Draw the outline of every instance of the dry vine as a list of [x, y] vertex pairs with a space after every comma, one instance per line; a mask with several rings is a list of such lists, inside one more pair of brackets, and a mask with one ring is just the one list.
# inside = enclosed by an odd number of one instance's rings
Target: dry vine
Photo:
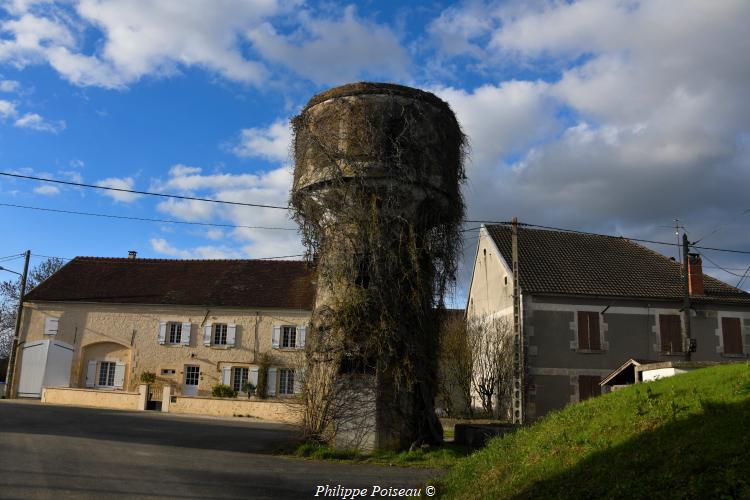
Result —
[[293, 122], [295, 141], [295, 182], [290, 201], [310, 258], [317, 261], [318, 298], [307, 349], [305, 432], [312, 438], [328, 440], [337, 434], [375, 421], [389, 447], [403, 447], [413, 443], [442, 441], [442, 431], [434, 413], [439, 343], [439, 313], [448, 287], [454, 282], [458, 257], [461, 249], [460, 226], [465, 209], [459, 188], [464, 178], [463, 166], [465, 139], [448, 105], [433, 95], [409, 88], [379, 84], [354, 84], [317, 96]]

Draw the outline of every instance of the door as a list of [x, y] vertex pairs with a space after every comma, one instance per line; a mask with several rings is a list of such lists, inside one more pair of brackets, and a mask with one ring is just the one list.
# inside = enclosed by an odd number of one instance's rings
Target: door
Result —
[[23, 346], [18, 391], [19, 397], [40, 397], [42, 387], [70, 387], [70, 378], [74, 349], [71, 345], [58, 341], [43, 340], [29, 343]]
[[70, 387], [71, 370], [74, 351], [73, 347], [65, 343], [58, 341], [53, 341], [49, 347], [44, 378], [44, 387]]
[[200, 371], [200, 367], [193, 365], [186, 365], [185, 368], [184, 382], [182, 390], [182, 396], [196, 396], [198, 392], [198, 387]]
[[18, 391], [18, 397], [40, 397], [42, 384], [44, 380], [49, 344], [49, 340], [41, 340], [23, 345], [22, 353]]

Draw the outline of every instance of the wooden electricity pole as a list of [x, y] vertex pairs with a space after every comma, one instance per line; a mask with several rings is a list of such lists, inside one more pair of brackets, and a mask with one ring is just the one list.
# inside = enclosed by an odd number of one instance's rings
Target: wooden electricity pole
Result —
[[685, 348], [685, 361], [691, 361], [691, 321], [690, 310], [691, 304], [690, 300], [689, 277], [689, 259], [688, 250], [689, 243], [686, 233], [683, 233], [682, 240], [682, 252], [683, 288], [683, 319], [687, 346]]
[[16, 353], [19, 343], [19, 336], [22, 318], [23, 304], [26, 288], [27, 279], [30, 257], [31, 253], [28, 249], [25, 253], [24, 269], [21, 276], [19, 300], [17, 310], [13, 339], [8, 362], [8, 369], [6, 378], [5, 397], [11, 397], [14, 380], [15, 362], [17, 357]]

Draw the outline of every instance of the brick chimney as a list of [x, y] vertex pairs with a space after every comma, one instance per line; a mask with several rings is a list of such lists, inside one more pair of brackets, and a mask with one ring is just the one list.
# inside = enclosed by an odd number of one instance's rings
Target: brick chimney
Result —
[[132, 250], [128, 252], [128, 258], [131, 259], [136, 259], [137, 255], [137, 251]]
[[695, 253], [688, 253], [688, 289], [690, 295], [704, 295], [704, 282], [702, 270], [702, 261], [700, 255]]

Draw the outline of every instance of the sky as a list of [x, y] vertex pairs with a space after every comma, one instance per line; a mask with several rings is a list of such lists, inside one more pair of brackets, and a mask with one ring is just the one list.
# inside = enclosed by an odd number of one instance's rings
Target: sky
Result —
[[[392, 82], [429, 90], [450, 104], [471, 144], [464, 193], [468, 220], [507, 220], [516, 215], [522, 222], [670, 242], [675, 241], [675, 218], [691, 240], [708, 247], [750, 250], [750, 39], [750, 1], [727, 0], [429, 2], [264, 0], [13, 0], [0, 2], [0, 171], [105, 186], [273, 205], [287, 205], [291, 178], [289, 121], [314, 94], [337, 85], [362, 80]], [[302, 243], [286, 211], [167, 199], [0, 177], [0, 259], [30, 249], [38, 256], [126, 256], [129, 249], [152, 258], [261, 258], [302, 254]], [[705, 271], [736, 286], [750, 265], [749, 254], [702, 250]], [[38, 211], [9, 205], [228, 225], [278, 227], [272, 230], [129, 221]], [[462, 306], [477, 240], [475, 231], [467, 232], [458, 284], [449, 301]], [[676, 247], [650, 245], [666, 255], [676, 256]], [[20, 270], [20, 259], [0, 263], [9, 269]], [[740, 287], [750, 289], [750, 277]]]

